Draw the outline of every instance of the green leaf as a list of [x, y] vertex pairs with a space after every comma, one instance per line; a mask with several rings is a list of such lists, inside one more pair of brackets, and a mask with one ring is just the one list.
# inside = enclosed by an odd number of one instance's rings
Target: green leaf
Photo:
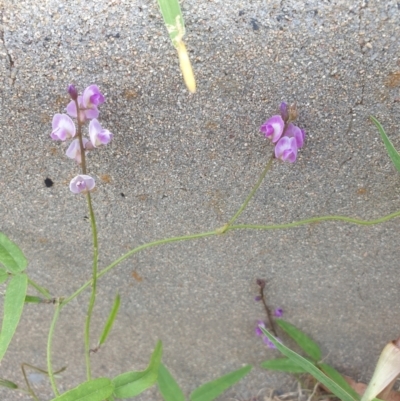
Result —
[[162, 15], [171, 40], [174, 46], [177, 46], [177, 44], [182, 38], [185, 32], [184, 21], [183, 16], [181, 12], [180, 5], [178, 0], [158, 0], [159, 7]]
[[334, 381], [331, 379], [320, 370], [311, 362], [296, 353], [275, 339], [275, 337], [265, 329], [261, 328], [262, 332], [268, 337], [281, 353], [303, 368], [327, 388], [335, 395], [343, 401], [357, 401], [359, 400], [352, 397], [352, 396]]
[[159, 368], [158, 377], [158, 387], [165, 401], [185, 401], [184, 395], [181, 389], [167, 368], [161, 363]]
[[153, 385], [157, 380], [159, 367], [161, 362], [162, 352], [162, 344], [159, 340], [152, 355], [148, 367], [143, 371], [134, 371], [121, 374], [113, 379], [113, 383], [115, 388], [113, 395], [117, 398], [125, 398], [134, 397]]
[[379, 121], [374, 117], [370, 116], [371, 121], [375, 124], [380, 134], [385, 146], [389, 156], [391, 159], [397, 170], [400, 171], [400, 155], [394, 147], [392, 143], [388, 137]]
[[321, 351], [319, 347], [315, 342], [299, 329], [293, 325], [281, 319], [276, 319], [276, 323], [300, 346], [302, 350], [306, 353], [315, 361], [319, 361], [321, 358]]
[[292, 373], [305, 373], [306, 371], [296, 363], [291, 360], [287, 358], [276, 358], [278, 359], [273, 359], [265, 361], [261, 363], [261, 367], [271, 370], [287, 372]]
[[41, 298], [36, 296], [26, 295], [25, 298], [25, 303], [40, 303], [44, 300]]
[[6, 270], [1, 268], [0, 269], [0, 284], [4, 283], [8, 278], [8, 274]]
[[106, 378], [99, 378], [83, 383], [76, 387], [53, 399], [52, 401], [102, 401], [108, 397], [112, 394], [114, 388], [112, 383], [110, 379]]
[[329, 365], [327, 364], [321, 363], [317, 365], [329, 378], [330, 378], [354, 398], [358, 400], [361, 398], [358, 394], [337, 370]]
[[99, 341], [99, 345], [102, 345], [106, 340], [112, 327], [118, 312], [120, 305], [120, 296], [121, 295], [117, 294], [109, 316], [106, 323], [102, 333]]
[[8, 380], [4, 379], [0, 379], [0, 386], [6, 387], [12, 389], [17, 389], [18, 387], [19, 386], [14, 383]]
[[20, 249], [15, 243], [8, 239], [6, 235], [0, 232], [0, 263], [9, 271], [15, 274], [22, 272], [27, 266], [27, 261], [25, 257]]
[[189, 398], [193, 401], [209, 401], [213, 400], [223, 393], [226, 390], [232, 386], [249, 373], [252, 368], [251, 364], [246, 366], [242, 368], [221, 377], [215, 380], [202, 385], [192, 392]]
[[17, 327], [23, 310], [28, 280], [26, 274], [19, 274], [12, 277], [8, 283], [7, 286], [4, 299], [4, 311], [1, 331], [0, 334], [0, 362], [3, 357], [9, 345]]

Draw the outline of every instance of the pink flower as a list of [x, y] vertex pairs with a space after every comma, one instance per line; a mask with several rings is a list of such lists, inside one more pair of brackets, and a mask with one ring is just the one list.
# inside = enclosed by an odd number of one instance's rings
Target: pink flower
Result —
[[305, 132], [298, 127], [291, 123], [289, 123], [284, 133], [284, 137], [295, 138], [296, 140], [296, 144], [298, 149], [302, 147], [304, 143], [305, 136]]
[[273, 116], [268, 120], [260, 127], [260, 131], [264, 133], [265, 137], [270, 138], [273, 143], [275, 143], [281, 138], [283, 131], [285, 123], [280, 115], [277, 115]]
[[[80, 146], [79, 139], [74, 139], [71, 143], [66, 152], [67, 157], [74, 159], [80, 164], [82, 161], [81, 151]], [[87, 148], [87, 145], [89, 145], [89, 140], [85, 138], [82, 138], [84, 147]]]
[[89, 134], [91, 141], [92, 145], [95, 147], [108, 144], [111, 140], [113, 136], [113, 134], [107, 130], [102, 128], [101, 124], [99, 123], [97, 119], [94, 119], [90, 121], [89, 126]]
[[50, 135], [53, 140], [58, 140], [65, 141], [65, 140], [75, 136], [76, 132], [76, 128], [74, 123], [68, 115], [64, 114], [55, 114], [52, 121], [52, 127], [53, 131]]
[[77, 194], [82, 193], [87, 193], [87, 192], [92, 190], [95, 186], [95, 182], [93, 178], [91, 176], [87, 175], [78, 175], [71, 180], [70, 185], [70, 189], [73, 193]]
[[297, 148], [296, 138], [292, 137], [290, 138], [286, 136], [283, 136], [278, 142], [275, 147], [275, 157], [284, 161], [287, 161], [291, 163], [295, 162], [297, 156], [297, 152], [298, 146]]
[[[79, 119], [82, 123], [86, 120], [90, 120], [98, 117], [99, 113], [97, 106], [105, 102], [104, 95], [100, 91], [97, 85], [91, 85], [85, 89], [82, 96], [78, 96], [77, 100], [79, 109]], [[68, 114], [72, 117], [77, 118], [76, 102], [73, 99], [67, 106], [66, 110]]]

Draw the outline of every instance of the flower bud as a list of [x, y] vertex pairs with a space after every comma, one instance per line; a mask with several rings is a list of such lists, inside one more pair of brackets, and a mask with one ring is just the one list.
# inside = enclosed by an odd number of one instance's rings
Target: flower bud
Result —
[[288, 105], [284, 102], [282, 102], [280, 106], [280, 113], [282, 118], [285, 123], [288, 121], [289, 117]]
[[296, 120], [298, 116], [298, 112], [296, 103], [295, 103], [291, 105], [290, 105], [288, 109], [289, 119], [288, 117], [288, 122], [292, 122]]
[[257, 279], [256, 282], [259, 287], [263, 289], [265, 288], [266, 282], [264, 279]]
[[76, 88], [73, 84], [69, 84], [71, 85], [68, 85], [68, 89], [67, 90], [72, 100], [77, 100], [78, 96], [78, 93]]

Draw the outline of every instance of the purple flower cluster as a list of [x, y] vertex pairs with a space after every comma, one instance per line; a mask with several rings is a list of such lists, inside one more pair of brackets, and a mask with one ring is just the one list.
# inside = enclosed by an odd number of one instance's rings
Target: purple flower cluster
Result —
[[[52, 131], [50, 135], [53, 140], [65, 141], [75, 137], [77, 133], [76, 127], [71, 117], [77, 118], [79, 127], [89, 120], [89, 139], [85, 138], [77, 138], [73, 139], [68, 148], [66, 154], [69, 158], [74, 159], [80, 164], [82, 163], [82, 150], [80, 145], [82, 140], [83, 147], [85, 152], [107, 144], [112, 140], [113, 134], [107, 130], [103, 129], [97, 118], [99, 114], [98, 106], [105, 102], [105, 98], [96, 85], [91, 85], [85, 89], [81, 97], [78, 93], [74, 85], [68, 85], [68, 92], [72, 99], [66, 108], [67, 114], [55, 114], [52, 121]], [[74, 194], [90, 192], [95, 186], [94, 179], [86, 174], [76, 176], [70, 183], [70, 189]]]
[[297, 109], [295, 104], [290, 106], [289, 106], [283, 101], [280, 106], [280, 115], [274, 115], [269, 119], [260, 127], [260, 131], [275, 144], [275, 157], [284, 161], [292, 163], [296, 161], [298, 149], [303, 146], [305, 138], [305, 131], [301, 129], [292, 123], [297, 117]]
[[[276, 349], [276, 347], [266, 335], [262, 332], [261, 328], [267, 329], [267, 323], [261, 320], [257, 320], [256, 324], [255, 331], [256, 336], [261, 337], [263, 342], [267, 347], [267, 348]], [[283, 315], [283, 309], [281, 308], [276, 308], [274, 312], [274, 316], [278, 318], [282, 317]], [[277, 341], [281, 342], [280, 338], [276, 338]]]

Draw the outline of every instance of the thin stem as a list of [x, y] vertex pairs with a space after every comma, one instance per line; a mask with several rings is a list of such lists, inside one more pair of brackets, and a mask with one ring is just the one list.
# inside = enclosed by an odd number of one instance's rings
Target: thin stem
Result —
[[289, 223], [269, 225], [242, 224], [234, 225], [228, 227], [226, 231], [238, 229], [254, 229], [269, 230], [290, 228], [300, 226], [302, 225], [315, 223], [323, 221], [344, 221], [350, 223], [366, 226], [368, 226], [382, 223], [392, 219], [400, 216], [400, 211], [395, 212], [379, 218], [370, 220], [365, 220], [359, 219], [343, 216], [334, 215], [330, 216], [324, 216], [306, 219], [295, 222]]
[[80, 111], [78, 101], [79, 100], [75, 99], [75, 103], [77, 112], [77, 123], [78, 127], [77, 134], [80, 146], [81, 156], [81, 163], [82, 173], [85, 174], [87, 173], [85, 155], [85, 150], [83, 142], [82, 131], [82, 122], [80, 121], [79, 114]]
[[271, 168], [274, 157], [274, 155], [272, 155], [265, 168], [252, 190], [249, 194], [244, 202], [236, 213], [230, 220], [227, 226], [231, 226], [234, 222], [241, 214], [247, 206], [249, 202], [250, 201], [261, 184], [267, 173]]
[[46, 298], [49, 299], [51, 298], [49, 291], [43, 287], [42, 287], [33, 281], [32, 279], [28, 278], [28, 283]]
[[[97, 278], [101, 277], [120, 263], [129, 257], [136, 253], [148, 248], [169, 243], [189, 240], [194, 239], [207, 237], [219, 234], [217, 231], [210, 231], [212, 232], [207, 232], [183, 236], [173, 237], [165, 239], [155, 241], [141, 245], [135, 248], [123, 255], [98, 273]], [[63, 305], [67, 304], [76, 297], [92, 283], [92, 279], [83, 285], [76, 291], [70, 296], [63, 301]]]
[[55, 329], [55, 327], [57, 320], [59, 316], [60, 310], [62, 306], [61, 304], [57, 304], [52, 321], [50, 327], [48, 336], [47, 347], [47, 365], [48, 373], [51, 385], [54, 393], [56, 397], [60, 395], [59, 394], [55, 381], [53, 369], [51, 361], [51, 353], [52, 341]]
[[[225, 231], [241, 229], [255, 229], [268, 230], [289, 228], [318, 222], [321, 221], [344, 221], [350, 223], [367, 226], [377, 224], [379, 224], [400, 216], [400, 210], [377, 219], [369, 220], [356, 219], [344, 216], [324, 216], [301, 220], [296, 222], [273, 225], [265, 225], [243, 224], [229, 226]], [[123, 255], [98, 273], [97, 278], [101, 277], [124, 260], [134, 254], [145, 249], [164, 244], [174, 242], [200, 238], [221, 234], [218, 230], [214, 231], [184, 236], [174, 237], [166, 239], [154, 241], [137, 247]], [[89, 280], [70, 296], [63, 301], [63, 306], [75, 298], [93, 282]]]
[[28, 392], [35, 401], [40, 401], [36, 395], [31, 387], [28, 379], [26, 374], [24, 364], [21, 364], [21, 367], [25, 382], [28, 389]]
[[261, 285], [260, 288], [260, 294], [263, 305], [266, 312], [266, 313], [271, 330], [275, 337], [277, 337], [277, 332], [275, 326], [274, 320], [272, 316], [272, 314], [269, 307], [268, 306], [265, 297], [265, 292], [264, 294], [265, 286], [265, 282], [264, 280], [264, 285]]
[[90, 216], [91, 225], [93, 242], [93, 255], [92, 284], [92, 290], [90, 299], [88, 309], [85, 327], [85, 358], [86, 364], [87, 380], [91, 380], [90, 350], [90, 327], [91, 319], [96, 298], [97, 277], [98, 263], [98, 240], [96, 223], [93, 209], [91, 201], [90, 193], [88, 193], [87, 198]]

